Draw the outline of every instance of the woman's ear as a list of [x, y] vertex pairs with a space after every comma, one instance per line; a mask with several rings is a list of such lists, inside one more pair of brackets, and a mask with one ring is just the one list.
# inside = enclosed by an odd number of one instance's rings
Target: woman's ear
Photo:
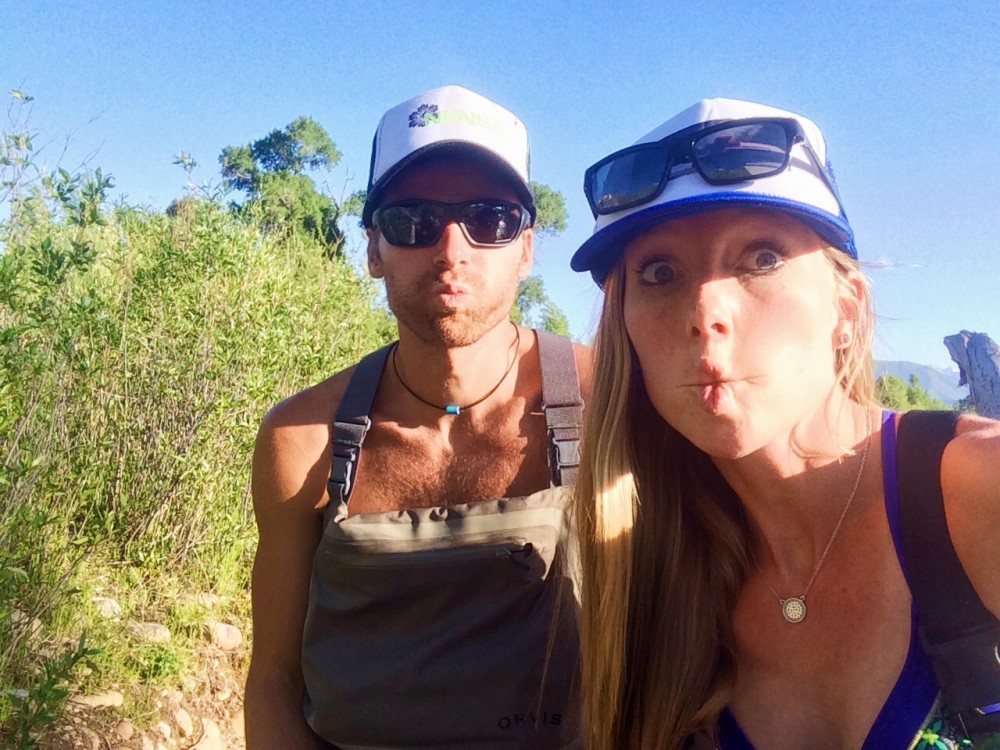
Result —
[[836, 349], [847, 349], [850, 345], [853, 339], [852, 334], [847, 330], [845, 330], [846, 326], [840, 326], [840, 331], [837, 335], [835, 346]]
[[834, 349], [847, 349], [852, 345], [856, 332], [856, 322], [861, 312], [864, 296], [864, 284], [859, 274], [850, 271], [841, 281], [839, 285], [840, 289], [839, 320], [834, 332]]

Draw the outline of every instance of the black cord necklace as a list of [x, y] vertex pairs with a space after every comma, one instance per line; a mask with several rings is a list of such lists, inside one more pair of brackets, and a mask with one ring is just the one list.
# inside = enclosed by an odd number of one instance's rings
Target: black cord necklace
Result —
[[456, 404], [439, 405], [426, 400], [414, 391], [405, 381], [398, 370], [396, 359], [398, 348], [398, 343], [394, 346], [392, 354], [392, 364], [395, 375], [405, 390], [417, 400], [427, 405], [444, 412], [448, 415], [457, 416], [463, 411], [471, 408], [483, 402], [496, 392], [500, 386], [504, 382], [511, 371], [517, 359], [517, 354], [519, 350], [520, 334], [519, 328], [515, 325], [515, 340], [512, 346], [513, 354], [508, 365], [500, 379], [487, 393], [477, 400], [463, 406]]

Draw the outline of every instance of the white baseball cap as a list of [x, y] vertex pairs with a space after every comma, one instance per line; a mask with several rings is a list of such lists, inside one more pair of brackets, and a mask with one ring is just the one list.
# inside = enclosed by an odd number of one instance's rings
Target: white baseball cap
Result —
[[[597, 215], [593, 235], [575, 252], [570, 265], [576, 271], [589, 271], [601, 286], [630, 239], [662, 222], [708, 210], [740, 206], [773, 208], [793, 215], [834, 246], [856, 259], [853, 233], [842, 206], [827, 155], [826, 141], [817, 125], [805, 117], [773, 107], [740, 100], [717, 98], [699, 101], [637, 140], [633, 145], [598, 162], [587, 173], [586, 188], [591, 206]], [[684, 132], [677, 145], [690, 144], [701, 132], [721, 128], [715, 147], [723, 149], [755, 148], [763, 150], [773, 147], [759, 143], [749, 146], [724, 134], [738, 132], [741, 121], [757, 122], [771, 120], [792, 123], [797, 137], [786, 141], [788, 164], [767, 171], [767, 176], [729, 179], [724, 184], [712, 184], [693, 166], [674, 175], [675, 164], [662, 163], [642, 175], [642, 198], [637, 205], [625, 191], [630, 178], [637, 180], [649, 164], [641, 157], [628, 159], [630, 150], [641, 144], [656, 144]], [[599, 195], [608, 183], [622, 189], [621, 195]], [[603, 167], [604, 183], [594, 187], [591, 176]], [[619, 199], [625, 207], [615, 212], [614, 201]], [[606, 200], [599, 214], [594, 203]], [[665, 169], [668, 175], [655, 191]]]
[[536, 211], [529, 179], [529, 148], [526, 130], [522, 122], [512, 113], [491, 100], [460, 86], [450, 85], [422, 93], [392, 108], [382, 117], [374, 136], [367, 197], [362, 216], [365, 227], [372, 227], [372, 215], [389, 183], [404, 169], [429, 154], [450, 151], [485, 159], [510, 180], [534, 222]]

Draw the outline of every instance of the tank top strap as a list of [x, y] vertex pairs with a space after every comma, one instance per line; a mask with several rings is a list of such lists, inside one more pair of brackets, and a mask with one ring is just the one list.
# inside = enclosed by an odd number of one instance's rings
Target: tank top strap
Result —
[[910, 578], [906, 562], [903, 541], [896, 450], [896, 413], [886, 409], [883, 413], [882, 424], [882, 449], [883, 489], [886, 513], [894, 548], [905, 578], [909, 586]]
[[[866, 737], [862, 750], [877, 750], [888, 747], [912, 747], [916, 745], [919, 733], [935, 704], [938, 688], [929, 659], [920, 647], [916, 608], [910, 605], [910, 636], [907, 653], [901, 672]], [[883, 489], [887, 518], [895, 550], [908, 585], [909, 578], [904, 557], [899, 488], [896, 464], [896, 413], [885, 410], [882, 419], [882, 443]], [[723, 750], [752, 750], [753, 746], [730, 711], [726, 708], [720, 716], [718, 725], [719, 745]]]

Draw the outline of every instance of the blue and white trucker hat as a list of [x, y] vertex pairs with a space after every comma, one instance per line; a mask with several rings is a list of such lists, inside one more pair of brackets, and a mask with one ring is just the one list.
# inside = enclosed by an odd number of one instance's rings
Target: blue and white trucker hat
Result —
[[529, 147], [525, 126], [514, 114], [491, 100], [460, 86], [450, 85], [422, 93], [392, 108], [382, 117], [374, 136], [366, 202], [362, 214], [365, 227], [372, 227], [372, 214], [379, 205], [386, 187], [403, 169], [431, 153], [464, 152], [475, 158], [484, 159], [509, 179], [534, 222], [536, 210], [529, 178]]
[[[677, 164], [668, 165], [669, 175], [658, 194], [651, 189], [649, 199], [615, 212], [613, 200], [609, 200], [597, 216], [593, 234], [574, 254], [570, 266], [577, 271], [590, 271], [596, 282], [601, 286], [630, 239], [660, 223], [704, 211], [729, 207], [750, 206], [778, 209], [800, 220], [833, 246], [856, 258], [853, 232], [840, 201], [822, 133], [814, 122], [797, 114], [769, 106], [734, 99], [716, 98], [699, 101], [637, 140], [630, 149], [640, 144], [655, 144], [684, 132], [683, 142], [690, 133], [692, 142], [700, 132], [740, 121], [791, 121], [792, 129], [800, 135], [788, 143], [788, 165], [766, 176], [735, 180], [729, 179], [723, 184], [712, 184], [695, 168], [676, 170]], [[724, 148], [742, 147], [737, 139], [719, 139], [731, 141]], [[636, 169], [640, 159], [628, 160], [628, 168]], [[588, 170], [588, 178], [594, 168], [613, 159], [614, 154]], [[645, 184], [656, 186], [659, 173]], [[767, 148], [763, 143], [745, 147]], [[623, 194], [622, 203], [629, 204], [628, 196]], [[628, 182], [612, 177], [609, 181]], [[595, 198], [588, 196], [593, 208]], [[596, 191], [588, 185], [588, 192]]]

